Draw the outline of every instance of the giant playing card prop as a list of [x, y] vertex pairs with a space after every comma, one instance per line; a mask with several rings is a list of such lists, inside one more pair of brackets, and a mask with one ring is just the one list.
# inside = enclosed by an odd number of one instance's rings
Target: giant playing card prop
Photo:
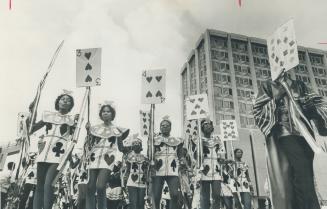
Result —
[[299, 63], [298, 53], [293, 20], [290, 21], [283, 25], [275, 31], [275, 33], [267, 39], [269, 59], [270, 64], [271, 68], [271, 72], [272, 80], [276, 80], [283, 71], [287, 71], [298, 65]]
[[223, 141], [236, 140], [238, 139], [238, 134], [236, 122], [235, 120], [221, 120], [220, 122], [220, 126], [221, 136]]
[[77, 87], [84, 87], [97, 86], [101, 85], [101, 48], [91, 48], [89, 49], [77, 49], [76, 52], [76, 81]]
[[146, 137], [149, 136], [150, 126], [149, 128], [150, 124], [150, 112], [140, 110], [140, 132], [142, 137]]
[[197, 139], [198, 135], [198, 131], [197, 120], [187, 120], [185, 123], [185, 138], [194, 141]]
[[166, 70], [147, 70], [142, 72], [142, 93], [141, 97], [143, 105], [144, 104], [157, 104], [162, 103], [165, 101], [165, 97], [166, 89], [165, 90], [166, 84]]
[[19, 114], [18, 112], [17, 128], [17, 134], [18, 138], [20, 138], [24, 136], [26, 136], [27, 132], [26, 121], [29, 116], [29, 113], [25, 112], [20, 112]]
[[201, 94], [197, 95], [194, 95], [190, 96], [185, 99], [186, 106], [187, 120], [189, 120], [205, 118], [210, 115], [209, 114], [208, 99], [206, 94]]

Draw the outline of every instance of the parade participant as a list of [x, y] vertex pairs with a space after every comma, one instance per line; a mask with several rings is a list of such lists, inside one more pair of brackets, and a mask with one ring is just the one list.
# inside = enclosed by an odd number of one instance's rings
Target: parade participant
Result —
[[[221, 181], [222, 181], [221, 171], [222, 173], [221, 163], [223, 160], [221, 155], [225, 153], [225, 148], [218, 136], [212, 136], [214, 129], [213, 124], [210, 119], [205, 119], [201, 121], [201, 130], [203, 134], [202, 140], [203, 142], [203, 170], [201, 170], [200, 189], [200, 201], [201, 209], [210, 209], [208, 208], [216, 209], [220, 208]], [[210, 207], [210, 193], [213, 201], [212, 207]]]
[[[279, 77], [276, 81], [267, 81], [260, 86], [256, 100], [253, 108], [256, 125], [258, 126], [266, 137], [266, 142], [268, 158], [268, 169], [271, 186], [273, 207], [280, 209], [318, 209], [320, 208], [314, 184], [313, 163], [314, 154], [304, 137], [304, 133], [312, 136], [312, 131], [310, 127], [303, 128], [299, 128], [299, 113], [298, 106], [306, 118], [316, 126], [320, 135], [327, 135], [326, 127], [327, 115], [327, 104], [325, 100], [310, 90], [302, 81], [298, 80], [294, 81], [285, 74]], [[291, 91], [286, 91], [286, 87], [281, 84], [283, 83]], [[290, 92], [295, 102], [289, 96]]]
[[180, 184], [178, 176], [179, 165], [179, 161], [182, 157], [186, 155], [186, 151], [183, 147], [183, 143], [182, 139], [170, 136], [171, 126], [171, 121], [166, 117], [160, 122], [160, 135], [154, 138], [154, 157], [155, 163], [154, 167], [155, 171], [155, 174], [152, 178], [152, 187], [154, 203], [156, 209], [159, 209], [162, 191], [163, 186], [165, 181], [167, 182], [169, 189], [171, 199], [170, 204], [170, 209], [176, 209], [181, 208], [181, 204], [179, 202], [179, 198], [181, 193], [180, 188]]
[[[27, 167], [25, 175], [23, 176], [24, 182], [22, 194], [24, 194], [20, 196], [19, 207], [19, 209], [23, 209], [27, 208], [28, 209], [32, 209], [33, 207], [33, 200], [34, 199], [30, 198], [32, 193], [32, 197], [34, 197], [35, 188], [37, 181], [36, 177], [37, 175], [37, 165], [35, 161], [35, 159], [37, 155], [37, 153], [33, 152], [29, 154], [30, 160], [28, 164], [26, 165]], [[28, 202], [28, 204], [26, 207], [26, 203]]]
[[74, 100], [69, 91], [64, 91], [64, 93], [58, 96], [55, 102], [55, 108], [58, 112], [52, 112], [46, 111], [43, 113], [42, 120], [33, 125], [32, 128], [31, 134], [45, 126], [44, 147], [36, 159], [37, 165], [37, 183], [34, 197], [33, 206], [34, 209], [51, 209], [54, 201], [54, 192], [52, 182], [57, 174], [58, 173], [57, 168], [62, 158], [66, 151], [67, 144], [72, 138], [76, 125], [76, 121], [79, 119], [77, 114], [74, 119], [68, 114], [74, 106]]
[[135, 209], [144, 208], [145, 202], [145, 197], [146, 189], [145, 191], [146, 183], [146, 177], [147, 171], [149, 167], [149, 162], [146, 156], [141, 154], [142, 148], [142, 141], [137, 138], [132, 141], [132, 147], [133, 151], [128, 154], [126, 161], [126, 166], [127, 166], [125, 174], [128, 178], [127, 183], [128, 195], [130, 203], [130, 209]]
[[236, 148], [234, 151], [235, 164], [236, 174], [235, 179], [237, 183], [238, 187], [237, 186], [237, 191], [240, 192], [241, 202], [237, 201], [240, 199], [236, 198], [236, 204], [237, 208], [242, 208], [240, 205], [242, 203], [243, 204], [243, 208], [245, 209], [250, 209], [252, 208], [251, 203], [251, 192], [253, 192], [253, 188], [250, 179], [248, 169], [248, 165], [244, 162], [242, 161], [243, 151], [242, 149]]
[[107, 209], [112, 209], [125, 208], [122, 206], [125, 206], [123, 189], [122, 186], [122, 175], [121, 177], [122, 162], [120, 161], [116, 161], [115, 166], [114, 164], [113, 170], [108, 177], [108, 186], [106, 190], [107, 202]]
[[0, 175], [0, 181], [1, 199], [1, 208], [5, 208], [6, 203], [8, 202], [7, 199], [8, 195], [8, 191], [11, 185], [12, 182], [13, 184], [13, 180], [12, 178], [13, 172], [15, 168], [15, 163], [13, 162], [9, 162], [7, 165], [7, 169], [6, 171], [2, 171]]
[[116, 155], [119, 151], [123, 149], [122, 145], [122, 141], [128, 136], [130, 130], [120, 128], [114, 125], [112, 122], [115, 118], [116, 112], [109, 102], [104, 102], [106, 103], [100, 107], [99, 116], [103, 123], [95, 126], [90, 127], [89, 122], [86, 127], [89, 133], [88, 140], [90, 140], [91, 148], [89, 152], [87, 169], [89, 170], [89, 180], [87, 185], [86, 208], [88, 209], [92, 209], [96, 208], [95, 197], [96, 195], [97, 199], [98, 209], [107, 209], [106, 194], [106, 187], [108, 179], [109, 174], [113, 169], [116, 161], [119, 160]]

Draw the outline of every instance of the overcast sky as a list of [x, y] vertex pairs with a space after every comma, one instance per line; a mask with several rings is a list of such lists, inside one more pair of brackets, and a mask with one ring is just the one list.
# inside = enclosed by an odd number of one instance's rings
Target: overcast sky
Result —
[[0, 145], [16, 138], [17, 112], [26, 111], [35, 94], [38, 83], [45, 72], [52, 56], [61, 40], [65, 40], [64, 45], [49, 76], [42, 94], [39, 107], [39, 117], [43, 110], [54, 110], [54, 100], [61, 93], [62, 89], [69, 89], [74, 91], [75, 103], [74, 113], [78, 112], [84, 89], [75, 87], [75, 49], [102, 47], [102, 86], [92, 88], [91, 121], [94, 124], [98, 123], [98, 104], [104, 100], [114, 100], [117, 112], [116, 124], [125, 127], [131, 128], [133, 134], [139, 131], [138, 115], [139, 109], [148, 110], [149, 106], [140, 104], [141, 80], [141, 71], [147, 69], [167, 69], [167, 103], [156, 106], [156, 116], [158, 120], [167, 114], [171, 116], [173, 127], [172, 134], [177, 135], [181, 134], [180, 70], [190, 52], [201, 34], [208, 28], [263, 38], [268, 37], [279, 26], [291, 18], [295, 20], [296, 35], [299, 45], [327, 50], [327, 45], [320, 45], [319, 42], [327, 42], [327, 0], [308, 1], [304, 0], [242, 0], [242, 6], [238, 7], [238, 0], [95, 0], [91, 1], [81, 0], [35, 0], [31, 1], [19, 0], [12, 0], [12, 10], [8, 8], [8, 0], [0, 2], [0, 23], [1, 27], [0, 40], [0, 57], [1, 62], [0, 91], [1, 96], [0, 109]]

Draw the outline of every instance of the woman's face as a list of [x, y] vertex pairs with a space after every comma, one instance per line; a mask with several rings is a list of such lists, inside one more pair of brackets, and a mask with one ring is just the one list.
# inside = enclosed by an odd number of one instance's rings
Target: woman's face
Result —
[[70, 110], [72, 105], [72, 101], [70, 97], [66, 95], [65, 95], [61, 97], [58, 104], [59, 104], [59, 110], [69, 111]]
[[163, 121], [160, 125], [160, 130], [162, 134], [169, 134], [171, 130], [171, 126], [169, 122], [167, 121]]
[[101, 117], [103, 121], [112, 121], [112, 116], [113, 116], [111, 111], [109, 107], [107, 107], [107, 106], [103, 108], [101, 113]]
[[235, 154], [235, 158], [237, 158], [241, 159], [243, 154], [243, 151], [241, 150], [237, 150]]

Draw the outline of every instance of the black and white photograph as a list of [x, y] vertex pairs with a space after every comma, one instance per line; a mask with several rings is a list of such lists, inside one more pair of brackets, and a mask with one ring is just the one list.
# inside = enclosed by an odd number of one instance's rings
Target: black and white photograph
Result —
[[36, 0], [32, 1], [4, 0], [0, 2], [0, 55], [1, 59], [0, 94], [0, 209], [327, 209], [327, 12], [327, 1], [283, 0], [80, 0], [62, 1]]

